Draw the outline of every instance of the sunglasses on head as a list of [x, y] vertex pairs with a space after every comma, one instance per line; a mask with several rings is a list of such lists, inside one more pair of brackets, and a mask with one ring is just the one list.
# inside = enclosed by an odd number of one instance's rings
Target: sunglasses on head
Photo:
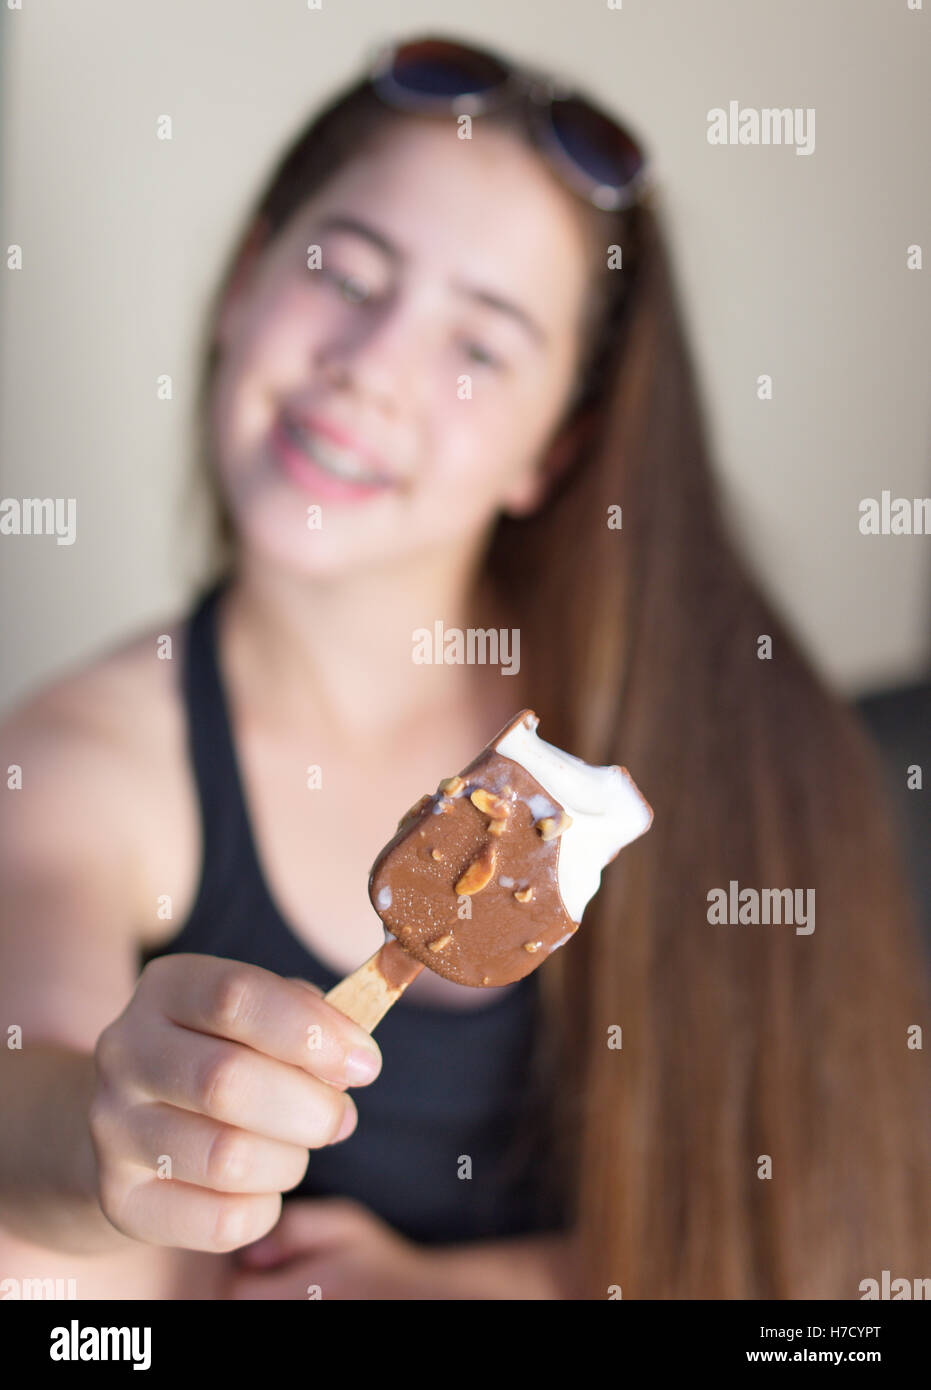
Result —
[[530, 133], [564, 183], [595, 206], [608, 211], [623, 210], [640, 200], [649, 186], [648, 160], [639, 142], [616, 121], [554, 79], [514, 65], [489, 51], [442, 39], [423, 39], [385, 45], [376, 55], [370, 73], [370, 83], [381, 100], [394, 107], [410, 111], [479, 115], [518, 99], [524, 104]]

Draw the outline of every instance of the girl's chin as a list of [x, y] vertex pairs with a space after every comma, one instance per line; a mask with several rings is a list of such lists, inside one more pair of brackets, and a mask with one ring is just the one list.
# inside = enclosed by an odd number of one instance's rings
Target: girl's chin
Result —
[[284, 514], [276, 508], [277, 514], [261, 517], [254, 511], [248, 518], [238, 517], [236, 528], [239, 552], [244, 559], [249, 558], [266, 567], [273, 566], [289, 573], [321, 578], [333, 578], [352, 575], [370, 567], [383, 557], [375, 536], [366, 544], [357, 527], [354, 534], [332, 517], [312, 515], [295, 517], [292, 506]]

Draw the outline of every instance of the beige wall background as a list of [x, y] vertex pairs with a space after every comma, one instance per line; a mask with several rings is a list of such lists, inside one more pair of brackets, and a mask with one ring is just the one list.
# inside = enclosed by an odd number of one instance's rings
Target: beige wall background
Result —
[[[0, 497], [76, 497], [77, 541], [60, 547], [51, 536], [0, 536], [3, 704], [185, 604], [205, 560], [197, 526], [184, 507], [196, 343], [206, 298], [248, 202], [282, 143], [316, 103], [353, 73], [373, 43], [396, 34], [435, 30], [497, 44], [514, 55], [574, 76], [642, 132], [654, 155], [719, 468], [739, 543], [826, 676], [850, 694], [921, 675], [931, 658], [931, 537], [861, 537], [857, 503], [886, 489], [906, 498], [931, 494], [928, 370], [931, 268], [908, 271], [905, 250], [918, 243], [930, 258], [931, 3], [913, 11], [906, 0], [626, 0], [615, 10], [604, 0], [475, 0], [469, 5], [285, 0], [42, 0], [22, 0], [18, 11], [3, 6], [2, 246], [22, 245], [24, 266], [0, 277]], [[710, 147], [706, 113], [733, 100], [742, 106], [815, 108], [815, 152], [804, 157], [783, 146]], [[156, 378], [166, 372], [174, 379], [173, 401], [156, 399]], [[774, 377], [774, 400], [756, 399], [760, 373]], [[156, 139], [156, 121], [167, 113], [174, 123], [171, 142]]]

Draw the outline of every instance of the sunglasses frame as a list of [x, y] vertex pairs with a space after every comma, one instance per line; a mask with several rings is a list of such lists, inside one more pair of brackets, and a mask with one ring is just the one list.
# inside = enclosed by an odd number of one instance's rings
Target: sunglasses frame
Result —
[[[374, 51], [369, 71], [369, 81], [378, 98], [396, 109], [424, 113], [481, 115], [516, 101], [522, 104], [531, 136], [566, 186], [590, 203], [603, 211], [623, 211], [645, 199], [653, 184], [651, 163], [641, 144], [624, 125], [566, 83], [524, 65], [514, 65], [495, 52], [448, 39], [431, 37], [385, 42]], [[599, 119], [610, 123], [640, 156], [640, 168], [624, 185], [605, 184], [587, 171], [568, 153], [554, 127], [553, 108], [557, 102], [573, 99], [580, 103]], [[406, 48], [430, 42], [449, 45], [467, 55], [496, 64], [504, 74], [500, 83], [484, 91], [451, 95], [418, 93], [396, 80], [393, 70], [397, 56]]]

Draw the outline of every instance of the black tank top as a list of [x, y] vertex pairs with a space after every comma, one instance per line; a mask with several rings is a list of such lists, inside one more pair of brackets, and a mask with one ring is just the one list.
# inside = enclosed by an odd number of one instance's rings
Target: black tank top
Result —
[[[496, 1001], [474, 1010], [451, 1010], [400, 999], [378, 1026], [376, 1037], [383, 1055], [383, 1069], [375, 1082], [352, 1093], [360, 1115], [356, 1131], [344, 1142], [311, 1151], [302, 1182], [283, 1197], [341, 1195], [358, 1199], [410, 1239], [442, 1243], [565, 1228], [564, 1208], [540, 1178], [548, 1163], [539, 1143], [548, 1107], [528, 1063], [539, 1010], [536, 976], [532, 973]], [[285, 976], [300, 976], [328, 991], [340, 978], [307, 949], [280, 914], [264, 880], [252, 836], [217, 657], [215, 614], [228, 579], [220, 578], [196, 600], [184, 630], [183, 681], [190, 758], [199, 795], [204, 851], [197, 894], [187, 921], [168, 943], [139, 953], [139, 964], [176, 951], [208, 954], [255, 964]]]

